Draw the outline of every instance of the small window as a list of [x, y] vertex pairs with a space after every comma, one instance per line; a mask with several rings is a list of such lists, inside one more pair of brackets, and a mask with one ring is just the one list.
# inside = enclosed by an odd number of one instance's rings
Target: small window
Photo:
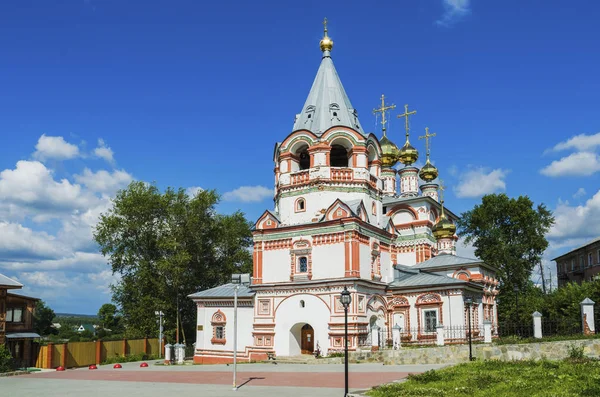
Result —
[[307, 150], [308, 149], [305, 149], [299, 153], [299, 169], [302, 170], [306, 170], [310, 168], [310, 156]]
[[299, 259], [298, 268], [298, 272], [301, 273], [306, 273], [307, 271], [307, 257], [300, 257]]
[[6, 313], [6, 322], [13, 322], [13, 311], [12, 309], [8, 309]]
[[591, 267], [592, 265], [593, 260], [593, 256], [592, 253], [589, 253], [588, 258], [588, 267]]
[[434, 332], [436, 331], [437, 323], [437, 310], [426, 310], [428, 311], [424, 311], [424, 317], [425, 325], [424, 323], [425, 332]]
[[575, 261], [576, 260], [572, 259], [571, 264], [571, 271], [574, 271], [575, 267]]
[[222, 326], [217, 326], [215, 330], [215, 338], [218, 339], [224, 339], [224, 327]]
[[338, 209], [336, 214], [338, 215], [336, 216], [343, 216], [343, 211], [340, 209]]
[[23, 309], [19, 308], [9, 308], [8, 310], [7, 308], [6, 318], [6, 322], [11, 322], [18, 323], [23, 322]]
[[337, 112], [333, 112], [333, 116], [336, 117], [337, 117]]
[[272, 225], [272, 221], [270, 219], [268, 220], [267, 220], [266, 224], [267, 226], [271, 226]]
[[306, 301], [302, 300], [300, 302], [300, 307], [303, 308], [305, 307], [305, 302]]
[[305, 199], [301, 198], [299, 198], [296, 202], [296, 206], [295, 211], [298, 212], [302, 212], [306, 210], [306, 206]]

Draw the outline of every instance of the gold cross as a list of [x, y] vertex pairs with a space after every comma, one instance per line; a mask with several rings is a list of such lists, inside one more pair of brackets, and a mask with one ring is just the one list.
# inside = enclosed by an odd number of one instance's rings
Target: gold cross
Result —
[[327, 24], [327, 18], [325, 17], [323, 21], [324, 29], [324, 36], [327, 37], [327, 31], [328, 33]]
[[442, 203], [442, 207], [443, 209], [444, 197], [444, 192], [446, 188], [443, 181], [444, 180], [438, 179], [439, 184], [438, 186], [440, 193], [440, 202]]
[[419, 139], [425, 139], [426, 146], [426, 150], [427, 160], [429, 160], [430, 152], [430, 144], [429, 142], [430, 138], [435, 137], [436, 135], [436, 133], [429, 134], [429, 129], [427, 126], [425, 129], [426, 133], [424, 136], [420, 136]]
[[417, 112], [416, 110], [409, 112], [408, 109], [408, 104], [406, 104], [405, 107], [405, 113], [397, 116], [399, 118], [406, 117], [405, 122], [406, 136], [408, 142], [408, 140], [410, 127], [409, 126], [409, 116], [416, 114]]
[[373, 114], [381, 113], [382, 115], [382, 120], [381, 122], [383, 134], [385, 137], [386, 133], [386, 123], [388, 122], [386, 119], [386, 112], [387, 110], [391, 110], [396, 108], [396, 105], [392, 104], [392, 105], [386, 107], [385, 104], [385, 98], [383, 94], [382, 93], [381, 100], [381, 108], [377, 109], [373, 109]]

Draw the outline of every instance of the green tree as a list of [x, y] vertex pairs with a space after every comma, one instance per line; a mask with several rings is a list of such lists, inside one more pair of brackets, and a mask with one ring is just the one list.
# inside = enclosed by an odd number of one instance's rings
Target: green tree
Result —
[[113, 330], [117, 327], [120, 320], [120, 316], [118, 314], [118, 309], [114, 304], [106, 303], [101, 306], [97, 314], [100, 324], [103, 329], [108, 329]]
[[41, 300], [38, 300], [34, 311], [33, 322], [33, 327], [36, 332], [41, 335], [45, 336], [58, 333], [52, 326], [55, 317], [55, 313], [50, 307], [46, 306], [45, 302]]
[[239, 211], [229, 215], [218, 214], [215, 208], [219, 201], [219, 196], [213, 191], [201, 191], [191, 198], [184, 189], [176, 190], [169, 188], [162, 192], [155, 186], [140, 182], [132, 182], [127, 189], [119, 191], [114, 199], [112, 208], [102, 215], [93, 236], [101, 249], [102, 254], [108, 257], [113, 273], [119, 274], [121, 280], [112, 287], [114, 301], [122, 313], [127, 337], [157, 336], [158, 332], [155, 311], [162, 310], [165, 314], [164, 325], [167, 336], [173, 339], [178, 322], [183, 325], [184, 336], [192, 334], [196, 324], [194, 303], [187, 296], [192, 293], [227, 282], [232, 272], [250, 272], [252, 238], [249, 223]]
[[476, 249], [475, 254], [487, 263], [497, 268], [500, 282], [500, 299], [502, 304], [499, 308], [500, 317], [504, 320], [508, 319], [507, 311], [501, 309], [509, 307], [507, 303], [515, 301], [515, 288], [522, 299], [528, 289], [528, 285], [533, 269], [541, 263], [541, 257], [548, 245], [545, 236], [555, 219], [543, 203], [534, 208], [534, 203], [526, 196], [520, 196], [516, 198], [510, 198], [505, 194], [491, 194], [483, 197], [481, 204], [477, 205], [471, 210], [461, 214], [461, 218], [458, 222], [458, 231], [467, 243], [472, 243]]

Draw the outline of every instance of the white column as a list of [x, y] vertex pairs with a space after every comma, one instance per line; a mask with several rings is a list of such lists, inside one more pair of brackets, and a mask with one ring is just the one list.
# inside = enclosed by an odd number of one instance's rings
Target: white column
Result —
[[534, 338], [541, 338], [543, 337], [542, 330], [542, 314], [537, 311], [532, 314], [533, 320], [534, 334]]
[[394, 349], [397, 349], [401, 347], [401, 327], [397, 324], [395, 324], [392, 328], [392, 333], [393, 345]]
[[170, 344], [166, 344], [165, 347], [165, 364], [170, 364], [171, 359], [172, 349], [171, 350], [172, 345]]
[[586, 298], [580, 303], [581, 307], [582, 329], [584, 334], [594, 334], [595, 332], [594, 310], [594, 306], [595, 302], [588, 298]]
[[444, 328], [443, 324], [438, 324], [436, 328], [437, 334], [437, 339], [436, 344], [439, 346], [444, 346], [445, 341], [444, 332]]
[[484, 342], [485, 343], [491, 343], [492, 341], [492, 322], [488, 320], [484, 320], [483, 322]]

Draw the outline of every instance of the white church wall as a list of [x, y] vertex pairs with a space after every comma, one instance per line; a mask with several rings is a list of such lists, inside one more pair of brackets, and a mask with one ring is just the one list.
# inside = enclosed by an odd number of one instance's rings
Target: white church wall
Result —
[[291, 261], [289, 249], [282, 249], [280, 250], [269, 250], [263, 251], [263, 283], [280, 282], [289, 282], [291, 273]]
[[360, 244], [359, 247], [359, 255], [360, 273], [360, 277], [366, 279], [371, 279], [371, 264], [372, 262], [371, 249], [368, 245]]
[[389, 282], [393, 281], [393, 268], [391, 262], [391, 256], [389, 252], [381, 251], [380, 257], [381, 263], [381, 269], [382, 281], [390, 283]]
[[[275, 316], [275, 333], [274, 346], [276, 354], [280, 356], [291, 356], [301, 354], [300, 347], [300, 330], [305, 324], [309, 324], [314, 330], [314, 336], [315, 340], [314, 344], [315, 350], [318, 344], [322, 352], [326, 352], [329, 346], [329, 334], [330, 310], [323, 300], [314, 295], [306, 294], [298, 294], [289, 297], [281, 302], [276, 309]], [[304, 301], [304, 307], [301, 307], [301, 301]], [[328, 300], [326, 296], [322, 299]]]
[[320, 279], [340, 278], [345, 277], [345, 257], [344, 242], [334, 244], [330, 244], [314, 246], [312, 250], [312, 268], [313, 280]]
[[461, 295], [451, 295], [447, 297], [449, 301], [448, 320], [447, 324], [443, 325], [454, 326], [464, 326], [464, 308], [463, 299]]
[[[234, 319], [234, 307], [209, 307], [205, 308], [204, 325], [204, 331], [196, 331], [199, 333], [204, 333], [203, 337], [205, 349], [224, 350], [233, 351]], [[252, 327], [254, 316], [254, 307], [238, 307], [238, 344], [237, 348], [238, 352], [244, 352], [246, 346], [252, 346], [253, 342], [252, 331]], [[226, 344], [213, 344], [211, 340], [213, 337], [213, 327], [211, 324], [212, 315], [219, 310], [224, 313], [226, 318], [225, 333]]]
[[416, 263], [416, 256], [414, 252], [408, 252], [404, 253], [398, 253], [397, 256], [397, 263], [402, 265], [409, 266], [414, 266]]
[[[198, 326], [196, 333], [196, 346], [195, 344], [196, 349], [203, 349], [207, 348], [206, 345], [205, 337], [204, 337], [207, 332], [207, 325], [210, 326], [210, 319], [207, 323], [206, 318], [206, 308], [202, 306], [197, 306], [197, 325], [203, 326], [203, 330], [198, 330]], [[212, 338], [212, 327], [210, 331]]]

